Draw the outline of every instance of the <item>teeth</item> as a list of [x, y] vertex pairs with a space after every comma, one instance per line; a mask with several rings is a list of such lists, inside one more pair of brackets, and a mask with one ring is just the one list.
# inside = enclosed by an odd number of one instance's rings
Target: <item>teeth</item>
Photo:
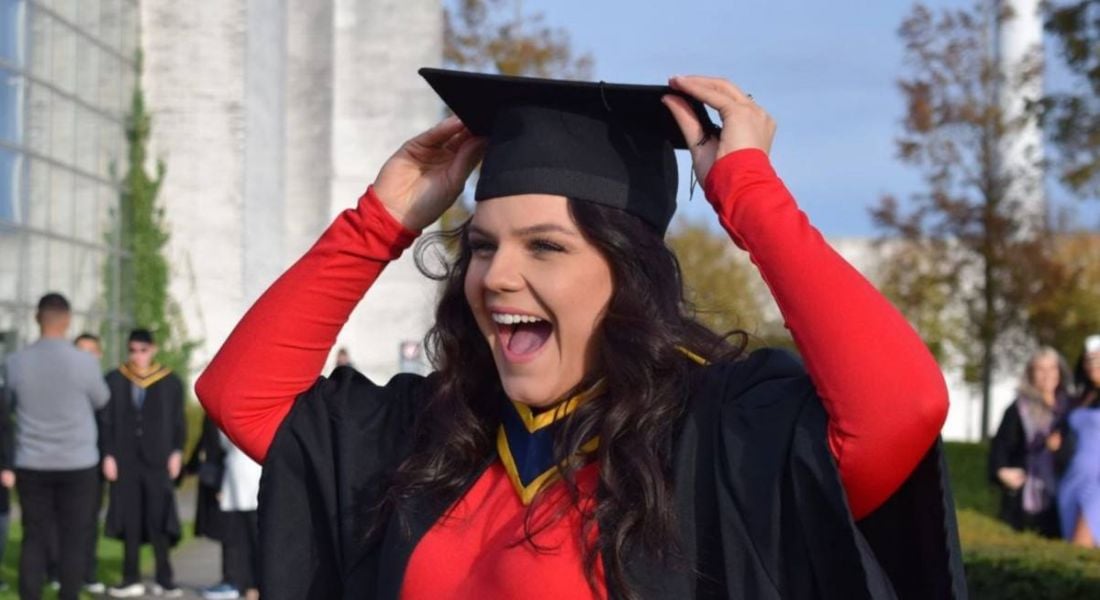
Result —
[[529, 315], [512, 314], [496, 313], [492, 313], [492, 320], [498, 324], [511, 325], [521, 323], [533, 323], [543, 321], [543, 319]]

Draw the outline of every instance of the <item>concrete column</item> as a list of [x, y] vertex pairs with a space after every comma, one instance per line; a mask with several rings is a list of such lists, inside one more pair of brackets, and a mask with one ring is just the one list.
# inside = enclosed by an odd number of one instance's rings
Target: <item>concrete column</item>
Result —
[[[442, 117], [442, 105], [416, 72], [419, 67], [440, 65], [442, 53], [442, 9], [439, 0], [336, 0], [335, 4], [331, 216], [352, 205], [371, 182], [384, 161], [408, 138], [429, 126]], [[432, 321], [437, 287], [416, 270], [410, 250], [402, 259], [390, 265], [350, 319], [337, 344], [347, 346], [353, 363], [367, 375], [383, 382], [398, 369], [400, 341], [421, 339]]]
[[1008, 183], [1006, 193], [1009, 200], [1018, 204], [1020, 210], [1040, 224], [1045, 217], [1046, 204], [1041, 163], [1043, 157], [1042, 134], [1037, 117], [1028, 107], [1042, 98], [1043, 90], [1043, 63], [1044, 57], [1041, 0], [1000, 0], [1001, 16], [998, 22], [997, 41], [997, 60], [1003, 77], [998, 99], [1008, 129], [999, 146], [999, 166]]
[[172, 268], [171, 294], [180, 302], [190, 336], [204, 340], [195, 357], [195, 367], [203, 366], [239, 319], [245, 304], [245, 258], [241, 251], [245, 210], [246, 142], [249, 131], [246, 98], [248, 51], [248, 0], [227, 0], [201, 4], [163, 0], [146, 0], [141, 4], [142, 44], [145, 60], [143, 84], [152, 119], [151, 156], [165, 159], [168, 171], [159, 195], [171, 233], [168, 253]]

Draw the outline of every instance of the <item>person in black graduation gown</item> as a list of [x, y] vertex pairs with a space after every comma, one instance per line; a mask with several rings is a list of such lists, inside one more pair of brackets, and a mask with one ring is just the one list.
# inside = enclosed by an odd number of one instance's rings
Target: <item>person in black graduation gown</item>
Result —
[[101, 428], [104, 476], [111, 483], [105, 529], [105, 535], [124, 541], [122, 581], [107, 590], [112, 597], [138, 597], [146, 591], [140, 579], [139, 560], [140, 545], [148, 543], [153, 546], [156, 565], [156, 582], [153, 592], [176, 598], [183, 593], [175, 584], [168, 550], [180, 540], [181, 532], [172, 481], [180, 475], [182, 452], [186, 437], [182, 382], [171, 370], [155, 362], [156, 346], [152, 333], [144, 329], [135, 329], [130, 333], [128, 341], [129, 360], [105, 376], [112, 398], [102, 414]]
[[[630, 598], [958, 598], [966, 596], [950, 493], [936, 436], [946, 414], [946, 393], [937, 365], [902, 317], [810, 228], [767, 162], [775, 124], [751, 98], [723, 79], [675, 77], [671, 88], [537, 80], [427, 70], [421, 71], [457, 116], [402, 145], [355, 208], [344, 212], [309, 252], [269, 289], [244, 318], [195, 386], [201, 402], [237, 445], [265, 464], [260, 509], [264, 598], [606, 597]], [[315, 378], [340, 328], [381, 270], [454, 201], [485, 145], [474, 217], [458, 231], [458, 255], [444, 285], [429, 343], [437, 371], [426, 377], [406, 373], [380, 386], [349, 367]], [[744, 344], [711, 333], [692, 319], [674, 259], [663, 243], [677, 192], [673, 147], [687, 149], [725, 230], [759, 265], [808, 364], [777, 350], [743, 353]], [[709, 122], [702, 101], [721, 113], [722, 131]]]

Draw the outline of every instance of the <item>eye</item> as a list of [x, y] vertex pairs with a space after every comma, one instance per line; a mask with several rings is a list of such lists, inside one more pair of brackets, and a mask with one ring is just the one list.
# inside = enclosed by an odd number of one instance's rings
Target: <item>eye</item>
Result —
[[468, 246], [471, 254], [476, 257], [484, 257], [491, 256], [496, 248], [495, 244], [483, 239], [469, 239]]
[[535, 238], [529, 241], [529, 249], [536, 254], [543, 254], [551, 252], [564, 252], [566, 248], [548, 239], [542, 238]]

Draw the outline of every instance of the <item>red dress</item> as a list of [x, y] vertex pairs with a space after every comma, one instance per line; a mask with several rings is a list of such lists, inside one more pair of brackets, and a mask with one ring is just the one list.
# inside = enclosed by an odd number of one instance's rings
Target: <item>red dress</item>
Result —
[[[836, 461], [853, 517], [859, 519], [873, 511], [899, 487], [934, 442], [947, 413], [947, 394], [938, 365], [902, 316], [856, 271], [831, 248], [801, 212], [761, 151], [750, 149], [730, 153], [715, 164], [705, 183], [706, 195], [733, 241], [750, 255], [778, 303], [828, 415], [828, 446]], [[344, 321], [385, 266], [407, 248], [417, 234], [403, 229], [368, 189], [355, 209], [346, 210], [307, 253], [271, 287], [244, 317], [195, 387], [210, 415], [244, 451], [262, 462], [275, 434], [299, 394], [313, 384]], [[555, 551], [547, 553], [520, 543], [525, 508], [500, 463], [491, 466], [456, 505], [449, 518], [442, 519], [420, 540], [407, 567], [402, 598], [504, 597], [521, 590], [527, 599], [603, 596], [600, 574], [595, 592], [588, 584], [582, 567], [577, 508], [540, 534]], [[593, 465], [582, 470], [581, 484], [591, 490], [596, 482]], [[533, 576], [546, 585], [531, 586]]]

